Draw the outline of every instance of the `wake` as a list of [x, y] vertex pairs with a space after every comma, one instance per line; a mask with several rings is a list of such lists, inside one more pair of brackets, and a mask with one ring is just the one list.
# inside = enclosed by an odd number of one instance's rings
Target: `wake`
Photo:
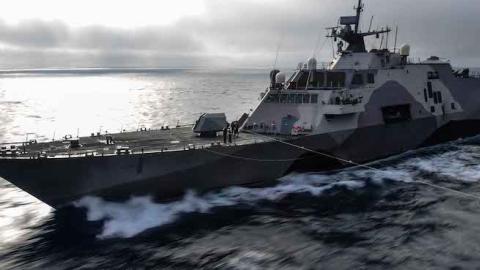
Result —
[[461, 145], [450, 151], [441, 153], [418, 157], [413, 157], [402, 160], [393, 165], [381, 167], [381, 162], [372, 165], [382, 170], [373, 170], [357, 168], [347, 169], [333, 173], [292, 174], [282, 178], [276, 186], [261, 188], [232, 187], [202, 195], [198, 195], [193, 192], [188, 192], [181, 200], [165, 203], [155, 203], [150, 197], [137, 197], [123, 203], [108, 202], [96, 197], [86, 197], [75, 203], [75, 207], [85, 207], [87, 211], [87, 217], [89, 221], [96, 221], [105, 220], [103, 230], [97, 237], [103, 239], [117, 237], [130, 238], [149, 229], [176, 222], [182, 215], [192, 213], [210, 213], [214, 208], [234, 206], [242, 204], [254, 206], [263, 201], [275, 202], [292, 194], [306, 194], [316, 197], [322, 196], [326, 192], [343, 188], [354, 191], [364, 189], [368, 184], [379, 185], [398, 182], [411, 183], [417, 180], [428, 181], [433, 179], [425, 179], [426, 174], [429, 178], [434, 175], [436, 179], [471, 183], [480, 181], [480, 167], [479, 163], [480, 155], [476, 154], [480, 147], [468, 145]]

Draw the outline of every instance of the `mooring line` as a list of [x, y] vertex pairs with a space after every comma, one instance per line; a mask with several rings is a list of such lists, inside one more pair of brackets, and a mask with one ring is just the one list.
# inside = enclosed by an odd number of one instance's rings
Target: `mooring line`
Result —
[[[388, 171], [380, 169], [367, 165], [358, 163], [351, 160], [347, 160], [333, 155], [324, 153], [298, 145], [281, 140], [267, 135], [249, 131], [244, 130], [244, 132], [249, 133], [256, 135], [265, 137], [277, 142], [296, 148], [319, 155], [332, 159], [350, 164], [355, 166], [372, 170], [384, 173]], [[423, 181], [414, 180], [413, 183], [421, 184], [453, 193], [459, 195], [466, 197], [472, 198], [480, 201], [480, 196], [460, 191], [450, 188], [441, 186]]]
[[204, 148], [200, 149], [217, 155], [233, 158], [243, 160], [253, 161], [260, 162], [289, 162], [293, 161], [306, 159], [307, 157], [302, 158], [282, 159], [261, 159], [245, 157], [223, 153], [219, 152]]

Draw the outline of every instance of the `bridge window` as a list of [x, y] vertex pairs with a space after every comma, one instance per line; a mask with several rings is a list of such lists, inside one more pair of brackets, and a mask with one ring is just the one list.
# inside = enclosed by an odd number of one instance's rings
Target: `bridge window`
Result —
[[305, 103], [303, 104], [314, 103], [318, 103], [318, 95], [316, 94], [270, 94], [265, 99], [264, 103], [277, 103], [300, 104]]
[[424, 89], [424, 98], [426, 104], [428, 101], [427, 91], [428, 90]]
[[309, 87], [316, 88], [325, 86], [324, 85], [324, 72], [316, 71], [317, 72], [312, 72], [310, 75]]
[[327, 72], [327, 76], [326, 87], [344, 87], [346, 78], [345, 72]]
[[310, 103], [310, 95], [309, 94], [305, 94], [304, 96], [303, 94], [303, 103]]
[[291, 104], [295, 103], [295, 98], [296, 94], [290, 94], [288, 95], [288, 99], [287, 103], [291, 103]]
[[301, 104], [303, 101], [303, 94], [297, 94], [295, 99], [295, 103]]
[[307, 82], [309, 76], [309, 72], [307, 71], [302, 71], [299, 78], [298, 77], [297, 85], [297, 89], [302, 89], [306, 88]]

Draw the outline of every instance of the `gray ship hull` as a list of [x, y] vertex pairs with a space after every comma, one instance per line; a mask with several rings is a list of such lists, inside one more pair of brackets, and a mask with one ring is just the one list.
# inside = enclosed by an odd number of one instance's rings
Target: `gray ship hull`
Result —
[[[231, 186], [254, 185], [274, 180], [292, 171], [319, 171], [349, 166], [349, 164], [274, 141], [238, 146], [220, 146], [204, 149], [127, 155], [48, 159], [0, 159], [0, 175], [15, 185], [55, 208], [64, 206], [84, 196], [91, 195], [102, 197], [108, 200], [123, 200], [131, 196], [140, 196], [147, 195], [162, 199], [172, 198], [181, 195], [189, 189], [201, 192]], [[383, 125], [333, 133], [294, 138], [288, 141], [299, 146], [334, 155], [340, 158], [360, 163], [382, 158], [420, 147], [474, 135], [480, 133], [480, 120], [452, 121], [438, 128], [436, 119], [432, 117], [387, 126]], [[339, 144], [339, 138], [348, 138]]]
[[[359, 0], [355, 17], [342, 17], [340, 25], [332, 28], [329, 37], [339, 40], [337, 54], [326, 68], [317, 68], [317, 59], [311, 58], [300, 64], [287, 81], [286, 74], [274, 69], [270, 74], [270, 85], [261, 96], [260, 102], [250, 115], [230, 127], [230, 134], [242, 130], [241, 136], [227, 143], [227, 128], [223, 129], [224, 139], [215, 136], [226, 123], [223, 114], [204, 114], [197, 122], [193, 130], [201, 136], [193, 136], [191, 128], [164, 128], [154, 131], [143, 129], [136, 132], [123, 132], [116, 134], [99, 134], [73, 140], [39, 143], [30, 141], [2, 147], [0, 151], [0, 176], [52, 206], [58, 208], [87, 195], [101, 196], [110, 200], [124, 199], [132, 196], [151, 195], [163, 199], [178, 196], [189, 190], [205, 191], [229, 186], [252, 185], [276, 179], [292, 171], [322, 171], [375, 160], [426, 146], [480, 134], [480, 76], [470, 74], [469, 69], [453, 70], [449, 62], [435, 56], [418, 63], [411, 62], [409, 44], [391, 52], [388, 47], [366, 50], [365, 38], [387, 33], [391, 30], [358, 32], [363, 3]], [[342, 41], [349, 43], [346, 50]], [[263, 134], [273, 134], [274, 138]]]
[[[158, 153], [70, 158], [48, 159], [0, 159], [0, 175], [15, 185], [55, 208], [60, 207], [87, 195], [95, 195], [111, 200], [122, 200], [131, 196], [151, 195], [161, 199], [178, 196], [189, 190], [204, 191], [234, 185], [248, 185], [278, 178], [285, 174], [295, 158], [301, 155], [304, 151], [290, 149], [286, 150], [286, 146], [276, 143], [254, 144], [245, 146], [215, 147], [208, 150], [189, 150]], [[262, 162], [240, 158], [245, 157], [260, 159], [285, 159], [285, 161], [268, 161]], [[232, 158], [226, 155], [233, 155], [237, 158]]]

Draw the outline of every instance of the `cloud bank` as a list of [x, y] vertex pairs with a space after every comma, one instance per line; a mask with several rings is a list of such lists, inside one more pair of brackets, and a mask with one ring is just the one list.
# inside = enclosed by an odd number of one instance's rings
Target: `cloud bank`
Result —
[[[65, 22], [40, 19], [34, 19], [12, 24], [0, 21], [0, 68], [110, 67], [267, 67], [273, 64], [278, 45], [280, 47], [279, 66], [294, 67], [296, 63], [315, 54], [322, 61], [328, 61], [332, 55], [332, 43], [324, 41], [325, 27], [335, 25], [339, 16], [353, 14], [354, 0], [299, 0], [295, 1], [273, 0], [256, 1], [252, 0], [205, 0], [205, 11], [200, 15], [186, 16], [169, 25], [153, 25], [127, 29], [96, 25], [79, 27], [70, 25]], [[450, 59], [454, 65], [467, 65], [480, 66], [480, 58], [478, 52], [480, 16], [480, 7], [476, 0], [366, 0], [366, 10], [362, 23], [364, 29], [368, 27], [371, 16], [375, 15], [372, 28], [400, 25], [399, 43], [410, 43], [414, 56], [422, 58], [435, 55]], [[378, 40], [368, 40], [367, 45], [378, 46]], [[142, 16], [137, 14], [132, 9], [132, 16]], [[390, 43], [393, 48], [393, 37]]]

